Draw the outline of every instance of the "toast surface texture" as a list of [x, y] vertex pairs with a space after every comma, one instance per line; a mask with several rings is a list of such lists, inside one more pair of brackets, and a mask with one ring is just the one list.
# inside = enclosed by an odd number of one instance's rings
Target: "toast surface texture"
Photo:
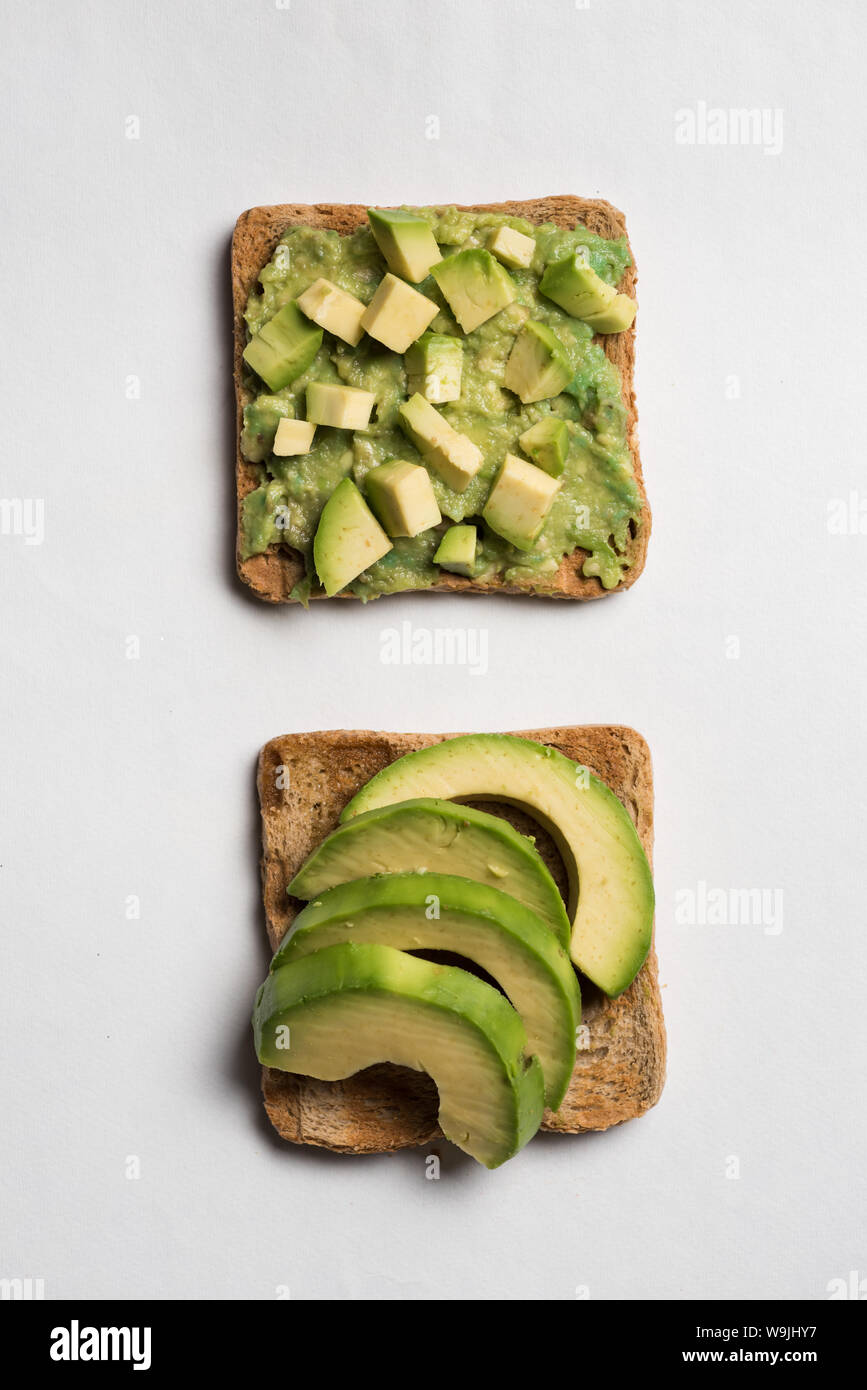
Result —
[[[286, 886], [309, 854], [336, 825], [343, 808], [373, 775], [407, 752], [439, 742], [455, 735], [421, 735], [363, 731], [335, 731], [282, 736], [271, 741], [259, 753], [258, 782], [263, 834], [262, 882], [268, 938], [273, 951], [303, 905], [287, 895]], [[613, 1001], [582, 979], [583, 1024], [586, 1028], [568, 1092], [556, 1115], [547, 1110], [541, 1128], [570, 1134], [603, 1129], [641, 1115], [658, 1101], [664, 1081], [666, 1043], [654, 945], [630, 989]], [[339, 1082], [325, 1082], [264, 1067], [262, 1081], [265, 1108], [274, 1127], [283, 1139], [349, 1153], [381, 1153], [442, 1139], [437, 1122], [438, 1100], [435, 1084], [425, 1075], [383, 1063]], [[623, 726], [584, 726], [522, 731], [520, 735], [550, 745], [594, 771], [624, 803], [650, 858], [653, 838], [653, 794], [651, 757], [646, 742], [633, 730]], [[535, 821], [515, 807], [485, 801], [484, 810], [503, 816], [522, 832], [535, 834], [537, 847], [562, 891], [566, 875], [555, 845]]]
[[[232, 239], [231, 268], [234, 315], [234, 375], [237, 415], [236, 440], [236, 471], [238, 515], [237, 566], [240, 579], [262, 599], [274, 603], [296, 602], [290, 592], [306, 573], [300, 553], [274, 545], [261, 555], [241, 559], [241, 501], [258, 483], [257, 466], [246, 462], [240, 450], [243, 409], [250, 398], [243, 385], [242, 354], [247, 340], [244, 313], [250, 293], [257, 287], [259, 273], [269, 260], [282, 234], [292, 225], [328, 228], [347, 235], [366, 220], [366, 206], [330, 203], [311, 205], [282, 205], [255, 207], [239, 216]], [[651, 516], [644, 486], [638, 443], [634, 387], [635, 323], [628, 331], [597, 337], [610, 360], [618, 367], [628, 416], [628, 440], [642, 501], [641, 524], [629, 547], [630, 566], [621, 585], [608, 592], [597, 578], [583, 576], [580, 570], [587, 553], [579, 549], [564, 557], [554, 577], [538, 587], [506, 583], [502, 578], [483, 583], [445, 572], [432, 587], [414, 592], [456, 592], [526, 594], [571, 599], [588, 600], [623, 591], [634, 583], [644, 567], [651, 525]], [[570, 228], [581, 222], [592, 232], [610, 239], [627, 235], [624, 215], [607, 201], [564, 195], [553, 195], [532, 200], [460, 207], [462, 211], [494, 212], [520, 217], [537, 224], [548, 222]], [[634, 298], [637, 276], [634, 259], [617, 288]], [[337, 597], [356, 597], [348, 592]]]

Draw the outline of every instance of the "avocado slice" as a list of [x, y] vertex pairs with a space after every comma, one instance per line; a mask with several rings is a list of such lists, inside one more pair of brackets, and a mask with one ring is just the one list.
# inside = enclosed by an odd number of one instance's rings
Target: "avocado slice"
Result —
[[471, 578], [474, 570], [477, 540], [477, 528], [471, 524], [460, 524], [451, 527], [445, 532], [433, 558], [435, 563], [445, 570]]
[[547, 266], [539, 283], [540, 291], [575, 318], [584, 319], [607, 310], [616, 296], [616, 290], [599, 276], [578, 251], [569, 256]]
[[263, 1065], [324, 1080], [338, 1080], [378, 1063], [389, 1062], [429, 1074], [439, 1088], [439, 1124], [446, 1137], [489, 1169], [514, 1156], [538, 1130], [544, 1107], [543, 1082], [539, 1059], [525, 1056], [526, 1035], [517, 1013], [498, 991], [461, 968], [434, 964], [384, 945], [340, 943], [296, 960], [272, 972], [257, 994], [252, 1023], [257, 1055]]
[[654, 897], [650, 868], [634, 826], [621, 802], [599, 778], [550, 747], [511, 735], [481, 734], [460, 736], [405, 755], [373, 777], [343, 810], [341, 821], [348, 822], [362, 811], [415, 797], [473, 798], [505, 801], [523, 807], [550, 831], [559, 847], [570, 879], [571, 957], [576, 966], [608, 995], [615, 998], [629, 986], [646, 958], [651, 943]]
[[515, 899], [490, 886], [450, 874], [410, 873], [378, 875], [341, 884], [316, 897], [298, 916], [272, 959], [272, 971], [321, 948], [345, 941], [386, 945], [407, 951], [425, 950], [454, 952], [481, 967], [501, 987], [520, 1016], [526, 1032], [528, 1053], [539, 1057], [544, 1079], [546, 1104], [555, 1111], [564, 1097], [575, 1064], [576, 1030], [580, 1022], [580, 991], [570, 959], [541, 919]]
[[340, 482], [323, 508], [314, 539], [313, 554], [316, 571], [328, 597], [334, 595], [393, 548], [391, 542], [368, 507], [354, 482], [348, 476]]
[[429, 223], [417, 215], [400, 209], [392, 210], [370, 208], [367, 213], [370, 227], [377, 244], [385, 259], [390, 271], [417, 284], [427, 276], [432, 265], [441, 260], [441, 254]]
[[308, 320], [293, 300], [281, 307], [251, 340], [243, 351], [243, 359], [266, 383], [272, 391], [278, 391], [299, 377], [310, 366], [322, 342], [323, 330]]
[[341, 883], [373, 874], [396, 872], [438, 872], [472, 879], [505, 892], [536, 914], [549, 928], [560, 945], [568, 949], [572, 931], [558, 888], [531, 841], [500, 817], [449, 800], [423, 798], [383, 804], [352, 817], [332, 831], [305, 862], [289, 884], [287, 893], [307, 901]]
[[553, 477], [560, 477], [564, 470], [569, 448], [569, 432], [564, 420], [551, 414], [539, 421], [521, 434], [518, 441], [520, 446], [534, 464]]
[[558, 395], [572, 380], [574, 371], [562, 342], [548, 326], [540, 322], [532, 321], [526, 323], [516, 338], [506, 365], [504, 385], [520, 397], [522, 403], [527, 404]]
[[432, 268], [431, 273], [463, 331], [468, 334], [513, 301], [517, 295], [516, 287], [508, 273], [491, 254], [488, 250], [481, 248], [467, 248], [442, 260]]

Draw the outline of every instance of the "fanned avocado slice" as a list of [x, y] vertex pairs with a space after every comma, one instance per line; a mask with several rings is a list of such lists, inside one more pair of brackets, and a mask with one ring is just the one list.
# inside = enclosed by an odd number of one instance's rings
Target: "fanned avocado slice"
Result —
[[389, 946], [345, 943], [327, 947], [280, 967], [270, 975], [258, 992], [252, 1021], [257, 1054], [264, 1065], [325, 1080], [338, 1080], [378, 1063], [389, 1062], [429, 1074], [439, 1089], [439, 1125], [447, 1138], [488, 1168], [495, 1168], [517, 1153], [538, 1130], [544, 1107], [543, 1080], [539, 1060], [525, 1055], [526, 1035], [517, 1013], [497, 990], [462, 969], [421, 960]]
[[571, 956], [577, 967], [612, 998], [627, 989], [646, 958], [651, 943], [654, 899], [651, 871], [634, 826], [622, 803], [595, 775], [550, 747], [511, 735], [480, 734], [459, 736], [402, 756], [371, 779], [342, 811], [342, 822], [373, 808], [415, 797], [490, 799], [518, 804], [541, 822], [555, 838], [570, 876]]
[[309, 857], [288, 886], [288, 893], [307, 901], [340, 883], [381, 873], [434, 871], [476, 880], [502, 890], [537, 914], [550, 928], [562, 946], [569, 950], [570, 923], [558, 888], [532, 842], [500, 817], [449, 800], [421, 798], [375, 808], [338, 826]]
[[507, 894], [470, 879], [435, 873], [409, 873], [357, 879], [326, 891], [300, 913], [272, 959], [271, 971], [337, 942], [371, 942], [405, 950], [432, 950], [454, 952], [476, 963], [499, 984], [516, 1009], [526, 1030], [528, 1051], [539, 1057], [545, 1082], [545, 1102], [553, 1111], [559, 1107], [571, 1078], [575, 1059], [577, 1027], [580, 1021], [580, 994], [576, 976], [566, 953], [536, 914]]

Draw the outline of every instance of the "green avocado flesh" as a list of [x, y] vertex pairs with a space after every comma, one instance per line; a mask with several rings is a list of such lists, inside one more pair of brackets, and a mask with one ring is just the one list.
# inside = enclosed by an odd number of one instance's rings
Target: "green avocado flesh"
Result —
[[562, 947], [569, 949], [570, 923], [557, 886], [530, 839], [518, 832], [504, 819], [448, 800], [416, 799], [382, 806], [356, 816], [334, 830], [311, 855], [287, 887], [290, 894], [307, 901], [340, 883], [377, 874], [437, 872], [477, 881], [506, 893], [536, 914], [546, 924]]
[[539, 1059], [526, 1056], [526, 1035], [517, 1013], [498, 991], [461, 968], [434, 964], [385, 945], [340, 943], [295, 960], [271, 973], [258, 992], [252, 1021], [257, 1054], [263, 1065], [328, 1081], [342, 1079], [375, 1064], [389, 1062], [429, 1074], [439, 1090], [439, 1124], [446, 1137], [486, 1167], [495, 1168], [518, 1152], [538, 1130], [544, 1107], [543, 1080]]
[[434, 873], [397, 873], [343, 883], [320, 895], [299, 914], [274, 956], [271, 970], [332, 944], [348, 941], [386, 945], [406, 951], [428, 950], [454, 952], [481, 967], [503, 990], [519, 1014], [526, 1032], [528, 1053], [539, 1057], [544, 1079], [546, 1104], [555, 1111], [563, 1099], [574, 1068], [577, 1026], [580, 1022], [580, 992], [571, 961], [541, 919], [506, 893], [466, 878]]
[[[508, 271], [517, 298], [465, 335], [431, 274], [414, 288], [441, 307], [429, 331], [458, 338], [462, 349], [460, 397], [435, 406], [453, 428], [479, 446], [484, 464], [461, 493], [429, 470], [443, 523], [411, 538], [398, 538], [390, 551], [347, 584], [348, 590], [365, 600], [387, 593], [431, 586], [441, 574], [433, 558], [448, 524], [478, 519], [506, 453], [520, 453], [519, 436], [548, 414], [563, 420], [568, 431], [568, 449], [559, 492], [532, 549], [523, 553], [480, 521], [472, 578], [483, 583], [499, 579], [543, 591], [552, 582], [561, 558], [578, 548], [588, 552], [583, 569], [610, 590], [623, 580], [631, 531], [640, 524], [641, 500], [628, 445], [626, 413], [618, 370], [593, 339], [594, 330], [540, 292], [538, 274], [530, 268]], [[254, 371], [244, 368], [245, 404], [241, 447], [245, 458], [259, 467], [260, 484], [245, 497], [242, 509], [242, 554], [245, 559], [277, 543], [302, 553], [313, 592], [321, 592], [313, 563], [313, 541], [324, 504], [344, 477], [361, 486], [370, 469], [394, 459], [425, 463], [398, 425], [398, 407], [412, 395], [405, 358], [365, 335], [355, 349], [327, 332], [315, 356], [299, 376], [275, 390], [267, 389]], [[286, 231], [260, 276], [262, 290], [247, 301], [246, 322], [251, 335], [257, 335], [282, 307], [302, 294], [315, 280], [323, 277], [368, 304], [388, 268], [368, 225], [345, 237], [328, 230], [296, 226]], [[570, 230], [490, 213], [464, 213], [448, 208], [416, 210], [430, 227], [444, 257], [486, 245], [493, 228], [504, 225], [534, 237], [537, 249], [534, 265], [551, 264], [584, 247], [592, 267], [609, 286], [616, 286], [630, 261], [625, 239], [607, 241], [580, 226]], [[377, 400], [370, 424], [362, 431], [319, 426], [309, 453], [280, 458], [272, 453], [279, 418], [305, 418], [305, 390], [311, 382], [342, 384], [375, 393]], [[563, 392], [526, 406], [504, 384], [506, 365], [521, 327], [532, 319], [555, 332], [575, 373]]]
[[469, 578], [473, 572], [477, 539], [477, 527], [469, 524], [458, 524], [450, 527], [443, 535], [434, 557], [435, 562], [442, 568]]
[[312, 363], [322, 343], [323, 330], [312, 325], [294, 302], [284, 304], [250, 341], [243, 352], [244, 360], [275, 392], [300, 376]]
[[344, 809], [340, 821], [348, 823], [360, 813], [414, 797], [489, 799], [517, 804], [536, 818], [554, 836], [570, 878], [571, 956], [576, 966], [608, 995], [615, 998], [629, 986], [645, 960], [651, 943], [654, 901], [651, 871], [633, 823], [619, 799], [592, 773], [550, 747], [514, 736], [481, 734], [456, 737], [403, 756], [374, 776]]

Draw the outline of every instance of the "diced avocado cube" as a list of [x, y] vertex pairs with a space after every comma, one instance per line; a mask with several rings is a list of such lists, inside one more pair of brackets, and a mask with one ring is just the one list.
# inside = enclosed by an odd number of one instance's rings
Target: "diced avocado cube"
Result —
[[442, 519], [428, 472], [423, 466], [400, 460], [393, 460], [372, 469], [365, 478], [364, 485], [372, 509], [390, 537], [413, 537], [439, 524]]
[[272, 451], [278, 458], [304, 454], [310, 452], [316, 427], [314, 423], [302, 420], [288, 419], [281, 419], [277, 427]]
[[297, 299], [298, 306], [305, 315], [327, 331], [356, 347], [363, 335], [361, 320], [366, 306], [355, 297], [324, 278], [318, 278]]
[[398, 408], [399, 423], [411, 441], [448, 486], [458, 492], [463, 492], [484, 463], [482, 452], [469, 438], [455, 430], [447, 420], [420, 394], [416, 393]]
[[445, 533], [433, 558], [440, 567], [466, 577], [471, 577], [474, 569], [477, 537], [477, 531], [475, 525], [461, 524], [450, 527]]
[[468, 334], [513, 301], [516, 296], [516, 287], [507, 272], [494, 258], [488, 250], [481, 248], [467, 248], [446, 258], [433, 267], [431, 272], [462, 330]]
[[402, 353], [422, 334], [439, 311], [439, 306], [389, 272], [381, 282], [361, 318], [362, 327], [371, 336], [395, 352]]
[[561, 484], [534, 465], [512, 454], [506, 454], [503, 464], [482, 513], [484, 519], [491, 528], [517, 548], [526, 551], [531, 550]]
[[571, 382], [574, 372], [562, 342], [548, 326], [536, 321], [530, 321], [524, 325], [516, 339], [506, 366], [504, 384], [526, 404], [558, 395]]
[[311, 324], [305, 315], [299, 310], [295, 301], [291, 301], [281, 307], [277, 312], [248, 343], [243, 353], [244, 360], [266, 383], [272, 391], [278, 391], [299, 377], [311, 364], [321, 344], [323, 335], [322, 329]]
[[588, 315], [600, 313], [609, 307], [617, 292], [596, 273], [578, 251], [569, 256], [547, 266], [541, 278], [539, 289], [568, 313], [580, 319], [585, 319]]
[[499, 226], [488, 243], [488, 249], [496, 256], [499, 261], [510, 269], [529, 268], [536, 250], [536, 243], [534, 239], [507, 226]]
[[432, 265], [441, 260], [441, 254], [430, 225], [423, 219], [412, 213], [400, 210], [368, 209], [368, 217], [372, 233], [391, 271], [416, 284], [427, 276]]
[[637, 306], [635, 301], [625, 294], [617, 294], [609, 306], [598, 314], [586, 315], [584, 321], [594, 328], [597, 333], [614, 333], [626, 330], [631, 326], [634, 320]]
[[407, 351], [404, 358], [410, 393], [419, 393], [432, 403], [443, 403], [460, 399], [463, 358], [463, 349], [461, 341], [455, 337], [427, 331]]
[[569, 448], [569, 432], [565, 421], [556, 416], [550, 416], [539, 421], [519, 436], [519, 444], [534, 464], [553, 477], [559, 477], [563, 472]]
[[393, 547], [352, 480], [347, 477], [341, 481], [324, 506], [315, 535], [313, 551], [316, 571], [328, 597], [336, 594], [366, 569], [390, 551]]
[[307, 422], [352, 430], [364, 430], [367, 426], [377, 398], [374, 393], [346, 386], [314, 382], [307, 387]]

